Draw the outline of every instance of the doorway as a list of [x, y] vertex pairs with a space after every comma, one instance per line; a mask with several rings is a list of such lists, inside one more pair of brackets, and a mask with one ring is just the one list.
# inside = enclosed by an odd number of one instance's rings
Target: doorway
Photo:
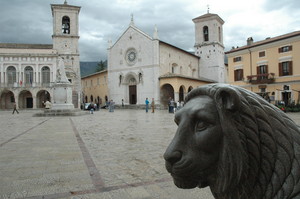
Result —
[[129, 85], [129, 103], [132, 104], [136, 104], [137, 100], [136, 85]]
[[33, 98], [26, 98], [26, 108], [33, 108]]

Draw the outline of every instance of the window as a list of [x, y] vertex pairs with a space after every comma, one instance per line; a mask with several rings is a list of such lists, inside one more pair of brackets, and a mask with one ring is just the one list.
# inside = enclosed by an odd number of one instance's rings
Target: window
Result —
[[64, 16], [62, 19], [62, 33], [65, 34], [70, 34], [70, 18], [68, 16]]
[[222, 38], [221, 29], [222, 28], [218, 27], [219, 38], [219, 42], [222, 42], [221, 39]]
[[25, 85], [31, 85], [33, 81], [33, 68], [30, 66], [26, 66], [25, 69]]
[[[257, 75], [263, 74], [267, 74], [268, 72], [268, 66], [266, 65], [261, 65], [257, 67]], [[267, 78], [267, 76], [259, 76], [258, 79], [263, 79]]]
[[261, 51], [260, 53], [259, 51], [259, 57], [265, 57], [265, 51]]
[[292, 71], [293, 73], [292, 68], [293, 70], [292, 65], [292, 61], [285, 61], [287, 62], [283, 62], [279, 63], [279, 76], [285, 76], [292, 75]]
[[288, 45], [290, 46], [285, 46], [278, 48], [278, 52], [281, 53], [285, 52], [292, 51], [292, 45]]
[[242, 81], [243, 79], [243, 69], [238, 69], [234, 71], [234, 81]]
[[42, 84], [49, 84], [50, 82], [50, 68], [48, 66], [44, 66], [42, 69]]
[[10, 84], [14, 84], [15, 81], [16, 83], [16, 70], [14, 66], [9, 66], [7, 69], [7, 83]]
[[242, 60], [241, 56], [233, 58], [233, 62], [238, 62]]
[[203, 29], [204, 42], [205, 41], [209, 41], [209, 33], [208, 26], [204, 26]]

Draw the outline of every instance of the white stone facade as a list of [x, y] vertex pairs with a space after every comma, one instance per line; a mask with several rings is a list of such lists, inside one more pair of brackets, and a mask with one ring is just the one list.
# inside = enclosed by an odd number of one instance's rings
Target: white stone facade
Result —
[[[51, 5], [53, 18], [53, 44], [12, 44], [0, 43], [0, 109], [11, 109], [13, 101], [15, 101], [19, 108], [43, 108], [43, 101], [50, 100], [53, 98], [53, 85], [56, 79], [58, 61], [59, 57], [64, 59], [65, 69], [68, 79], [72, 84], [73, 103], [76, 108], [80, 106], [81, 91], [79, 59], [78, 44], [79, 35], [78, 34], [78, 16], [80, 7], [64, 4], [59, 4]], [[69, 20], [68, 21], [70, 33], [66, 34], [62, 32], [62, 16]]]
[[[144, 104], [146, 97], [158, 99], [159, 97], [159, 86], [157, 80], [159, 76], [158, 47], [159, 41], [150, 37], [138, 29], [134, 25], [128, 26], [128, 28], [113, 46], [108, 49], [108, 76], [109, 98], [113, 100], [118, 104], [121, 104], [122, 98], [126, 104]], [[127, 56], [130, 56], [130, 52], [133, 53], [135, 57], [131, 59]]]

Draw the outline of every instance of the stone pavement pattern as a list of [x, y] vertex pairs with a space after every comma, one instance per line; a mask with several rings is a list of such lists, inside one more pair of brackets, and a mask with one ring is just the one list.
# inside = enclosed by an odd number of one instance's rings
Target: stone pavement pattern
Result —
[[[31, 117], [37, 111], [22, 111], [18, 114], [13, 115], [7, 111], [0, 111], [0, 198], [25, 198], [29, 199], [46, 198], [68, 198], [77, 199], [81, 198], [92, 199], [129, 199], [133, 198], [140, 199], [160, 198], [165, 199], [179, 199], [183, 198], [190, 199], [198, 198], [213, 199], [209, 188], [203, 189], [182, 190], [176, 187], [164, 167], [163, 153], [175, 134], [176, 126], [173, 120], [175, 116], [164, 111], [157, 111], [153, 114], [146, 113], [142, 110], [116, 110], [112, 114], [106, 110], [101, 110], [91, 115], [87, 115], [75, 117]], [[300, 122], [300, 114], [289, 114], [299, 125]]]

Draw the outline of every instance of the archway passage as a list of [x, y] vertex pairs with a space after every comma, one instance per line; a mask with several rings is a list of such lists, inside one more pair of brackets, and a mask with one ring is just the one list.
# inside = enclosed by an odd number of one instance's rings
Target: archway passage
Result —
[[174, 99], [174, 87], [173, 89], [172, 85], [168, 84], [166, 84], [162, 86], [161, 89], [161, 94], [160, 98], [161, 104], [164, 108], [167, 108], [168, 107], [168, 103], [171, 97], [171, 99]]
[[0, 97], [0, 108], [3, 109], [12, 109], [13, 107], [13, 102], [15, 102], [15, 98], [13, 93], [12, 92], [7, 90], [7, 91], [2, 92], [1, 96]]
[[137, 100], [137, 92], [136, 85], [129, 85], [129, 103], [132, 104], [136, 104]]
[[37, 98], [36, 104], [37, 108], [43, 108], [44, 106], [43, 102], [44, 104], [47, 101], [51, 101], [50, 94], [49, 92], [45, 90], [42, 90], [38, 92], [37, 95], [36, 100]]
[[19, 95], [19, 108], [22, 109], [29, 108], [33, 108], [33, 100], [31, 92], [30, 92], [26, 90], [22, 91], [21, 91]]
[[188, 89], [188, 93], [189, 92], [194, 89], [193, 88], [191, 85]]
[[179, 93], [179, 99], [180, 103], [182, 101], [184, 101], [184, 87], [182, 86], [180, 86]]

